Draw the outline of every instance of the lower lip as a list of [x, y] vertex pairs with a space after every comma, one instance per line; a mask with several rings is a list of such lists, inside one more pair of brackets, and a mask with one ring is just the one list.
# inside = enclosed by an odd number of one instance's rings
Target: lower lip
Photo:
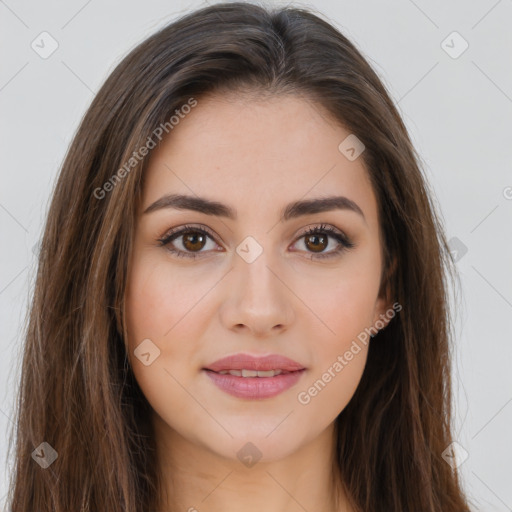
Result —
[[298, 382], [305, 370], [304, 369], [271, 377], [241, 377], [228, 374], [221, 374], [208, 370], [204, 370], [210, 378], [220, 389], [233, 396], [241, 398], [254, 399], [261, 399], [270, 398], [279, 394], [290, 388]]

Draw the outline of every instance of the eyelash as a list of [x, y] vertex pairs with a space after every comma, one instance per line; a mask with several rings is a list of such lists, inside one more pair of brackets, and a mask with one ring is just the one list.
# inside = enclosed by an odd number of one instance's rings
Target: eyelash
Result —
[[[299, 236], [296, 241], [307, 236], [315, 234], [326, 234], [339, 242], [339, 246], [334, 250], [324, 254], [318, 253], [319, 254], [311, 253], [311, 259], [325, 259], [334, 257], [347, 250], [355, 246], [347, 237], [330, 226], [324, 224], [310, 228]], [[199, 227], [186, 225], [181, 228], [169, 232], [161, 238], [157, 239], [161, 246], [167, 246], [173, 241], [183, 235], [191, 233], [199, 233], [208, 236], [215, 241], [215, 237], [211, 231], [205, 227]], [[194, 259], [201, 256], [201, 252], [191, 253], [169, 246], [167, 250], [178, 257], [182, 257]]]

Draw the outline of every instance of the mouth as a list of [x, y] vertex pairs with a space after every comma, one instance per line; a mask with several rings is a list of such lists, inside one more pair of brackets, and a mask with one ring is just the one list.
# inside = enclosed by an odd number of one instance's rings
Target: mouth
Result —
[[[215, 373], [222, 375], [231, 375], [239, 377], [248, 378], [255, 378], [253, 377], [264, 378], [273, 377], [279, 375], [284, 375], [290, 373], [294, 373], [294, 371], [281, 370], [281, 369], [263, 371], [263, 370], [238, 369], [224, 370], [214, 372], [215, 371], [208, 369], [204, 369], [207, 371], [211, 371]], [[297, 371], [303, 371], [301, 370], [294, 370]]]
[[299, 381], [306, 370], [304, 366], [296, 361], [279, 354], [271, 354], [263, 356], [259, 354], [237, 353], [222, 358], [201, 369], [219, 389], [232, 396], [253, 400], [271, 398], [289, 389]]
[[259, 400], [271, 398], [280, 394], [297, 384], [307, 369], [303, 369], [291, 371], [281, 370], [275, 370], [259, 371], [243, 369], [239, 370], [230, 370], [214, 371], [207, 369], [203, 369], [212, 382], [221, 390], [230, 395], [239, 398], [251, 400]]

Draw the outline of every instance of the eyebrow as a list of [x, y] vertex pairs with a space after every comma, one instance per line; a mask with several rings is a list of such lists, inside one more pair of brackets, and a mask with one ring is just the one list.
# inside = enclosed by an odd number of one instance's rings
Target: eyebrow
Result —
[[[161, 197], [145, 209], [143, 214], [149, 213], [166, 208], [171, 208], [183, 210], [193, 210], [208, 215], [222, 217], [233, 220], [237, 220], [237, 211], [229, 206], [219, 202], [196, 196], [191, 196], [179, 194], [169, 194]], [[285, 221], [302, 216], [336, 210], [347, 210], [355, 212], [361, 216], [366, 221], [364, 214], [360, 207], [352, 200], [344, 196], [330, 196], [323, 198], [318, 198], [296, 201], [289, 204], [282, 210], [280, 220]]]

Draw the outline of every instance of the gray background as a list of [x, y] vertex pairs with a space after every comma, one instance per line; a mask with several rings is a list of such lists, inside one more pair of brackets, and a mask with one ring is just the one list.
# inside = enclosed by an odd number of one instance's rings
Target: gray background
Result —
[[[462, 291], [456, 306], [456, 342], [453, 371], [457, 425], [455, 436], [469, 456], [460, 466], [467, 492], [481, 511], [512, 511], [512, 444], [510, 438], [512, 419], [512, 347], [510, 329], [512, 315], [512, 165], [510, 155], [512, 127], [512, 0], [458, 1], [395, 0], [386, 2], [351, 0], [318, 0], [311, 3], [293, 3], [317, 9], [354, 42], [372, 64], [394, 98], [421, 156], [454, 249], [458, 252]], [[65, 2], [0, 0], [0, 52], [1, 164], [0, 215], [1, 236], [0, 269], [0, 428], [0, 504], [7, 490], [7, 475], [13, 462], [7, 459], [7, 437], [19, 372], [20, 336], [35, 273], [34, 246], [39, 238], [52, 187], [61, 162], [80, 119], [102, 82], [124, 55], [140, 41], [182, 13], [206, 3], [75, 0]], [[45, 30], [59, 43], [56, 51], [45, 60], [31, 48], [32, 41], [42, 46], [39, 34]], [[470, 46], [457, 59], [452, 57], [462, 49], [463, 41], [448, 35], [456, 30]]]

